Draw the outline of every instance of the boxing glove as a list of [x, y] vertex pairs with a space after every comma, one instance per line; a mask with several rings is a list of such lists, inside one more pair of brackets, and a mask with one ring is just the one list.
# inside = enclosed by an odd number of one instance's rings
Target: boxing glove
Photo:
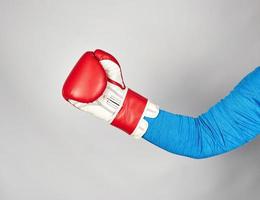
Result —
[[104, 120], [116, 127], [137, 138], [142, 137], [148, 128], [148, 124], [144, 117], [155, 118], [159, 112], [159, 107], [151, 102], [141, 95], [134, 91], [126, 87], [123, 78], [121, 68], [117, 60], [113, 56], [106, 52], [101, 50], [96, 50], [93, 52], [86, 52], [79, 60], [65, 81], [62, 92], [63, 96], [67, 101], [80, 110], [88, 112], [99, 118]]

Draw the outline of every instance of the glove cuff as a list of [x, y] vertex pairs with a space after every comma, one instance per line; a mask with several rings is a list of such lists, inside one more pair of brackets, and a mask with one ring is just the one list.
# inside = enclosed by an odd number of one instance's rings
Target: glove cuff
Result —
[[148, 122], [146, 122], [143, 118], [144, 116], [153, 117], [153, 118], [157, 116], [159, 112], [159, 107], [151, 103], [144, 97], [130, 89], [128, 89], [122, 106], [121, 108], [111, 123], [111, 125], [112, 125], [126, 132], [127, 134], [132, 135], [136, 138], [140, 138], [146, 131], [148, 127]]
[[111, 125], [115, 126], [120, 129], [124, 131], [128, 134], [131, 135], [138, 123], [141, 118], [148, 100], [144, 97], [135, 92], [130, 89], [128, 89], [125, 99], [121, 108], [112, 122]]

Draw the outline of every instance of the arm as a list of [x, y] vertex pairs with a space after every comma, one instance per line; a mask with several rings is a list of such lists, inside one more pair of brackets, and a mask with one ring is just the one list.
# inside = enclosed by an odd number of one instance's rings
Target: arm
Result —
[[226, 152], [240, 146], [254, 138], [260, 131], [260, 68], [257, 69], [242, 80], [236, 88], [224, 99], [211, 108], [208, 112], [203, 114], [196, 118], [174, 114], [162, 110], [157, 106], [141, 95], [126, 87], [122, 75], [121, 68], [117, 60], [111, 55], [101, 50], [97, 50], [93, 52], [87, 52], [82, 56], [73, 69], [64, 84], [63, 89], [63, 97], [70, 103], [79, 109], [88, 112], [133, 136], [136, 138], [143, 138], [156, 145], [170, 152], [194, 158], [203, 158], [212, 156]]
[[205, 158], [224, 153], [232, 150], [248, 142], [260, 133], [260, 68], [257, 69], [244, 78], [234, 89], [229, 95], [212, 107], [205, 113], [195, 118], [186, 116], [178, 115], [161, 110], [155, 119], [146, 119], [149, 123], [149, 127], [143, 138], [156, 145], [170, 152], [194, 158]]

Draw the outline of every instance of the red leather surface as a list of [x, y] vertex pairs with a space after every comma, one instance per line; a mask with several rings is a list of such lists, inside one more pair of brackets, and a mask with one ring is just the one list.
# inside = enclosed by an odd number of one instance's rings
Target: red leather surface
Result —
[[137, 125], [144, 111], [145, 107], [147, 103], [147, 99], [144, 97], [135, 92], [130, 89], [128, 89], [125, 100], [122, 107], [117, 115], [111, 124], [119, 128], [124, 131], [130, 135], [133, 132]]
[[85, 103], [89, 103], [94, 101], [101, 96], [105, 89], [107, 84], [107, 77], [105, 72], [98, 60], [95, 56], [93, 52], [86, 52], [79, 60], [67, 78], [63, 86], [62, 92], [63, 96], [66, 100], [70, 99], [75, 100], [79, 102]]
[[98, 49], [94, 51], [94, 55], [96, 56], [99, 61], [104, 60], [110, 60], [114, 62], [118, 65], [120, 66], [119, 62], [115, 59], [115, 57], [108, 53], [102, 50]]

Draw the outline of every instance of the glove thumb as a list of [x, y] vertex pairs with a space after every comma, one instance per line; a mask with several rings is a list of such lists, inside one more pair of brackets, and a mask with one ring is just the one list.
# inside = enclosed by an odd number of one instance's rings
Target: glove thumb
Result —
[[94, 54], [95, 56], [103, 67], [105, 71], [109, 82], [121, 88], [121, 89], [125, 89], [126, 88], [125, 85], [123, 78], [121, 69], [120, 65], [116, 59], [110, 54], [102, 50], [98, 49], [94, 51]]

